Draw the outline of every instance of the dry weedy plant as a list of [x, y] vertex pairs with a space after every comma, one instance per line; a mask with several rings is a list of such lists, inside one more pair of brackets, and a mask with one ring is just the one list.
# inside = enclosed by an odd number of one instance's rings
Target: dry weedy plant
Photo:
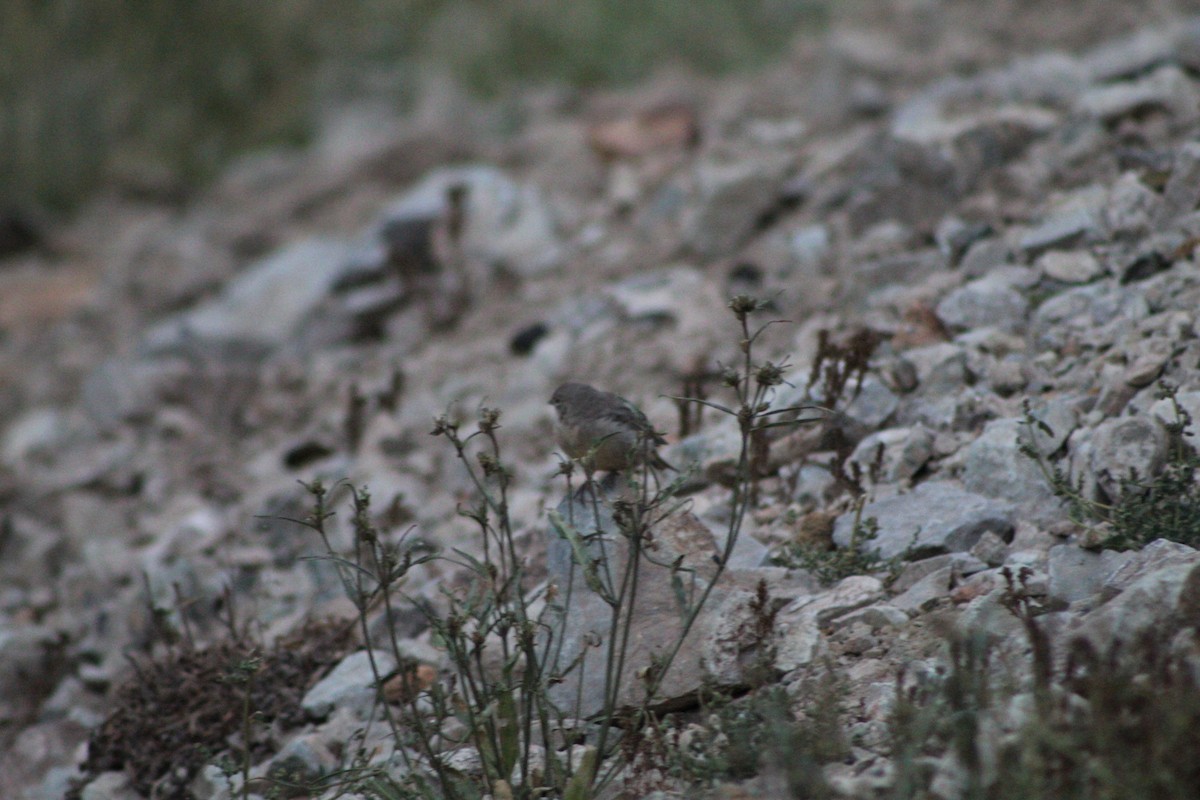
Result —
[[[585, 472], [583, 486], [574, 485], [575, 465], [563, 464], [567, 498], [562, 509], [549, 513], [550, 528], [570, 552], [570, 572], [564, 586], [531, 587], [509, 509], [510, 470], [502, 458], [499, 410], [483, 408], [471, 432], [445, 415], [437, 419], [432, 433], [450, 442], [476, 490], [477, 501], [460, 512], [475, 523], [481, 539], [477, 555], [460, 550], [436, 555], [403, 544], [389, 544], [371, 522], [369, 492], [351, 487], [353, 542], [350, 554], [337, 553], [328, 534], [328, 491], [320, 484], [309, 485], [315, 508], [304, 524], [319, 533], [360, 616], [359, 626], [368, 651], [389, 649], [399, 667], [397, 675], [383, 674], [372, 656], [379, 688], [388, 680], [404, 682], [398, 706], [391, 706], [379, 695], [380, 715], [390, 729], [402, 771], [362, 768], [356, 775], [342, 774], [343, 785], [381, 797], [466, 798], [482, 796], [525, 798], [553, 796], [584, 800], [620, 778], [636, 752], [637, 732], [654, 721], [663, 683], [729, 562], [752, 500], [757, 442], [769, 427], [798, 424], [790, 419], [800, 408], [770, 409], [774, 389], [782, 383], [785, 364], [755, 361], [754, 346], [767, 326], [752, 328], [750, 318], [763, 304], [741, 295], [729, 303], [740, 329], [741, 363], [722, 372], [722, 383], [734, 396], [728, 406], [709, 399], [684, 399], [737, 418], [741, 436], [724, 545], [704, 571], [657, 559], [654, 531], [685, 504], [679, 495], [685, 476], [664, 483], [643, 458], [622, 476], [623, 485], [615, 488]], [[375, 641], [367, 618], [376, 607], [391, 615], [395, 600], [409, 601], [425, 615], [449, 664], [439, 680], [421, 681], [397, 640]], [[588, 591], [609, 609], [602, 639], [603, 699], [598, 713], [588, 713], [581, 700], [557, 689], [572, 680], [581, 686], [592, 647], [573, 652], [564, 646], [564, 627], [579, 596]], [[632, 640], [639, 597], [647, 580], [669, 580], [678, 602], [678, 634], [646, 664], [634, 664]], [[441, 608], [403, 593], [402, 582], [413, 566], [435, 557], [449, 560], [472, 575], [467, 591], [445, 591]], [[453, 767], [464, 752], [478, 757], [474, 777]], [[630, 681], [639, 687], [636, 702], [628, 702]], [[638, 445], [649, 451], [654, 443], [647, 438]]]

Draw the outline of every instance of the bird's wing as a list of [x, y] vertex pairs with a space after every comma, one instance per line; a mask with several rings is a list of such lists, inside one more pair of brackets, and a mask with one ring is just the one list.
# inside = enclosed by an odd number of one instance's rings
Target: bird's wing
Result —
[[654, 445], [666, 444], [666, 440], [654, 429], [643, 412], [627, 400], [614, 395], [619, 402], [611, 405], [611, 411], [607, 412], [606, 416], [619, 425], [631, 428], [649, 437]]

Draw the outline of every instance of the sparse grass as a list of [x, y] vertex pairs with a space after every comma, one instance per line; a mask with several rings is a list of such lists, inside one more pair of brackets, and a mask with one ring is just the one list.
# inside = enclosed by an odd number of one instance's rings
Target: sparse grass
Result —
[[840, 720], [842, 688], [835, 672], [829, 666], [809, 679], [795, 698], [780, 686], [765, 687], [738, 699], [718, 694], [710, 700], [700, 721], [687, 726], [678, 720], [666, 720], [659, 734], [665, 743], [661, 757], [671, 775], [688, 784], [707, 787], [750, 778], [769, 770], [779, 776], [791, 797], [816, 799], [833, 796], [821, 772], [821, 765], [844, 758], [848, 751]]
[[184, 184], [207, 178], [232, 154], [248, 147], [301, 140], [310, 125], [310, 95], [319, 42], [311, 26], [320, 25], [322, 3], [269, 0], [260, 3], [229, 0], [197, 4], [126, 3], [114, 0], [84, 3], [13, 0], [0, 10], [0, 48], [6, 53], [0, 73], [0, 171], [5, 177], [0, 190], [0, 203], [68, 207], [114, 170], [153, 181]]
[[579, 87], [630, 81], [674, 60], [711, 73], [754, 64], [780, 49], [799, 26], [819, 20], [826, 0], [781, 3], [764, 0], [676, 0], [556, 3], [521, 0], [484, 4], [463, 0], [377, 0], [336, 4], [312, 0], [215, 0], [203, 3], [11, 0], [0, 9], [0, 175], [0, 204], [32, 204], [65, 209], [114, 171], [141, 181], [185, 188], [214, 174], [230, 157], [249, 148], [303, 141], [312, 131], [314, 120], [334, 104], [365, 95], [399, 104], [412, 100], [420, 69], [444, 70], [475, 91], [493, 94], [517, 81], [559, 81]]
[[[703, 72], [714, 73], [757, 64], [784, 45], [800, 25], [820, 22], [826, 3], [813, 0], [794, 2], [730, 2], [726, 0], [658, 0], [652, 3], [629, 0], [560, 4], [537, 0], [511, 0], [495, 5], [491, 13], [481, 13], [478, 7], [472, 9], [471, 42], [477, 47], [465, 47], [449, 36], [433, 41], [429, 53], [436, 62], [447, 64], [471, 86], [483, 92], [495, 92], [514, 80], [558, 80], [578, 87], [627, 82], [643, 77], [653, 68], [674, 60]], [[437, 23], [449, 30], [448, 20], [464, 21], [462, 4], [440, 3]]]
[[[1119, 800], [1142, 797], [1182, 800], [1193, 797], [1200, 782], [1200, 764], [1193, 756], [1200, 746], [1200, 675], [1194, 655], [1180, 645], [1175, 627], [1166, 624], [1150, 629], [1131, 642], [1115, 641], [1099, 649], [1080, 637], [1067, 643], [1064, 659], [1052, 660], [1049, 637], [1040, 616], [1046, 611], [1027, 587], [1028, 569], [1015, 576], [1007, 572], [1003, 603], [1020, 621], [1031, 656], [1030, 662], [995, 657], [995, 642], [983, 633], [948, 635], [943, 665], [932, 672], [900, 672], [883, 750], [891, 762], [890, 780], [871, 796], [901, 800], [952, 797], [968, 800]], [[674, 778], [706, 791], [761, 775], [782, 776], [788, 797], [809, 798], [834, 796], [821, 767], [849, 755], [841, 721], [841, 675], [830, 664], [793, 697], [779, 687], [764, 688], [740, 698], [713, 695], [700, 718], [669, 718], [657, 729], [657, 750], [639, 766], [666, 770]]]
[[[929, 797], [938, 764], [950, 759], [958, 796], [971, 800], [1119, 800], [1138, 796], [1180, 800], [1193, 797], [1200, 782], [1200, 763], [1193, 757], [1200, 745], [1200, 690], [1194, 658], [1173, 643], [1169, 625], [1148, 630], [1133, 642], [1116, 641], [1099, 650], [1082, 638], [1071, 641], [1063, 664], [1056, 670], [1049, 662], [1046, 636], [1037, 618], [1039, 610], [1028, 602], [1022, 580], [1010, 580], [1005, 603], [1021, 619], [1034, 654], [1033, 672], [1019, 679], [991, 661], [989, 643], [982, 637], [951, 639], [947, 669], [899, 690], [892, 718], [892, 756], [896, 772], [891, 796], [900, 800]], [[999, 685], [1024, 680], [1028, 689], [1020, 693], [1000, 691]]]

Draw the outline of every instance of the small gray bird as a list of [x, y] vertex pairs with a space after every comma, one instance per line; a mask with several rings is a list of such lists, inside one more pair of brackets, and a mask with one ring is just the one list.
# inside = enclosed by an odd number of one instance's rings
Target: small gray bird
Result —
[[677, 470], [658, 455], [656, 448], [666, 442], [637, 407], [620, 396], [578, 382], [568, 382], [557, 388], [549, 400], [556, 410], [559, 422], [556, 431], [558, 444], [570, 458], [582, 458], [591, 454], [596, 471], [619, 471], [640, 464], [644, 453], [648, 454], [648, 464], [657, 469]]

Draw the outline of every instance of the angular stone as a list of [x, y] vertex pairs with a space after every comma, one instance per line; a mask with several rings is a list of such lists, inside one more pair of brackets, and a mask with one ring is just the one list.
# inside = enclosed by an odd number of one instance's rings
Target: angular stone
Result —
[[697, 168], [695, 178], [699, 194], [684, 223], [685, 236], [694, 251], [703, 258], [714, 258], [729, 254], [751, 231], [756, 221], [779, 200], [779, 193], [792, 165], [791, 157], [759, 157], [726, 164], [704, 163]]
[[[630, 557], [629, 540], [618, 531], [611, 505], [615, 497], [602, 489], [597, 512], [588, 489], [560, 502], [547, 533], [547, 568], [560, 597], [572, 598], [552, 622], [555, 659], [549, 669], [564, 671], [563, 680], [550, 690], [556, 703], [570, 715], [582, 718], [599, 712], [605, 705], [606, 659], [612, 643], [612, 608], [604, 594], [616, 595]], [[651, 549], [641, 556], [640, 579], [635, 605], [628, 617], [631, 630], [617, 634], [627, 645], [616, 703], [623, 708], [641, 704], [647, 687], [633, 677], [676, 648], [685, 622], [708, 583], [715, 579], [715, 544], [710, 529], [688, 512], [678, 512], [654, 527]], [[736, 687], [746, 681], [747, 655], [767, 644], [756, 639], [756, 588], [727, 570], [708, 596], [657, 690], [652, 703], [663, 710], [687, 702], [706, 685]]]
[[1165, 29], [1153, 28], [1139, 31], [1127, 36], [1100, 45], [1092, 49], [1081, 58], [1081, 64], [1092, 81], [1100, 83], [1136, 75], [1173, 59], [1176, 39]]
[[1139, 480], [1151, 479], [1162, 471], [1167, 451], [1167, 435], [1161, 424], [1156, 418], [1143, 416], [1103, 421], [1095, 430], [1092, 439], [1091, 470], [1097, 482], [1110, 499], [1116, 499], [1120, 494], [1121, 481], [1128, 479], [1132, 471], [1136, 471]]
[[40, 407], [26, 410], [12, 420], [0, 437], [0, 460], [12, 467], [16, 467], [32, 455], [52, 449], [61, 439], [68, 426], [68, 419], [62, 411], [48, 407]]
[[1030, 331], [1039, 350], [1060, 350], [1070, 342], [1088, 337], [1088, 343], [1096, 347], [1110, 346], [1122, 332], [1149, 314], [1149, 307], [1144, 296], [1108, 280], [1065, 290], [1042, 303], [1032, 315]]
[[[6, 622], [0, 624], [0, 697], [5, 701], [22, 701], [29, 699], [22, 693], [29, 676], [38, 674], [55, 650], [57, 637], [54, 631], [44, 626], [31, 624], [16, 626]], [[8, 712], [13, 713], [16, 709], [8, 708]]]
[[1004, 499], [1020, 506], [1024, 513], [1041, 522], [1049, 522], [1059, 516], [1061, 503], [1055, 498], [1047, 480], [1034, 460], [1020, 452], [1019, 443], [1028, 433], [1023, 421], [1015, 419], [992, 420], [985, 427], [983, 432], [966, 450], [962, 480], [965, 488], [984, 496]]
[[1097, 241], [1102, 238], [1101, 220], [1097, 209], [1081, 206], [1077, 206], [1054, 214], [1039, 225], [1027, 232], [1021, 239], [1018, 246], [1029, 255], [1033, 256], [1052, 248], [1069, 246], [1078, 243]]
[[962, 257], [959, 266], [963, 274], [971, 278], [983, 277], [996, 268], [1008, 262], [1013, 254], [1009, 245], [1002, 238], [985, 238], [970, 245]]
[[923, 396], [941, 397], [955, 394], [965, 386], [968, 375], [965, 350], [961, 346], [950, 343], [940, 343], [906, 351], [904, 356], [916, 369], [918, 384], [918, 392]]
[[872, 433], [862, 440], [851, 455], [849, 461], [858, 464], [864, 476], [870, 476], [878, 452], [882, 447], [882, 457], [878, 478], [881, 483], [907, 483], [922, 468], [932, 455], [934, 438], [932, 433], [920, 426], [911, 428], [895, 428]]
[[1074, 544], [1060, 544], [1050, 548], [1047, 559], [1048, 589], [1050, 598], [1069, 603], [1089, 597], [1099, 591], [1107, 577], [1132, 557], [1132, 553], [1107, 550], [1097, 552], [1085, 550]]
[[1200, 619], [1200, 566], [1193, 561], [1168, 563], [1157, 569], [1145, 572], [1128, 584], [1120, 594], [1087, 614], [1074, 633], [1087, 639], [1102, 653], [1118, 642], [1131, 643], [1141, 634], [1152, 628], [1171, 623], [1183, 626], [1195, 626]]
[[1164, 216], [1164, 201], [1162, 196], [1148, 188], [1134, 172], [1125, 172], [1110, 189], [1109, 201], [1105, 210], [1105, 222], [1110, 236], [1114, 238], [1122, 237], [1129, 238], [1143, 236], [1152, 231], [1157, 221]]
[[267, 770], [267, 777], [293, 784], [310, 784], [333, 772], [338, 767], [339, 761], [319, 734], [307, 734], [289, 740], [271, 760]]
[[889, 587], [893, 592], [903, 592], [929, 575], [945, 568], [957, 571], [955, 559], [960, 557], [960, 554], [942, 554], [923, 559], [905, 563], [897, 576], [891, 583]]
[[207, 764], [200, 768], [188, 788], [191, 796], [197, 800], [231, 800], [239, 795], [243, 785], [241, 772], [231, 775], [225, 772], [222, 767], [215, 764]]
[[[1192, 448], [1200, 447], [1200, 391], [1177, 392], [1175, 399], [1181, 409], [1191, 417], [1192, 423], [1189, 430], [1184, 433], [1184, 438]], [[1170, 399], [1164, 398], [1155, 402], [1149, 412], [1164, 424], [1179, 424], [1174, 406]]]
[[1004, 97], [1010, 96], [1020, 102], [1061, 107], [1066, 105], [1083, 91], [1090, 84], [1090, 77], [1078, 58], [1062, 52], [1051, 51], [1016, 58], [1005, 68], [982, 77], [987, 89]]
[[163, 401], [161, 395], [164, 389], [185, 382], [195, 368], [181, 359], [145, 359], [111, 358], [96, 366], [84, 381], [81, 390], [81, 398], [84, 409], [90, 418], [102, 426], [113, 426], [124, 421], [149, 418]]
[[969, 223], [956, 216], [947, 216], [940, 221], [935, 230], [934, 237], [940, 251], [950, 264], [956, 264], [973, 244], [993, 232], [991, 226], [984, 223]]
[[860, 623], [865, 625], [874, 631], [886, 628], [894, 628], [901, 627], [907, 624], [910, 616], [903, 610], [893, 605], [886, 603], [878, 603], [846, 613], [831, 620], [830, 627], [836, 630], [848, 628], [853, 625]]
[[[79, 760], [79, 755], [86, 746], [90, 733], [68, 717], [53, 720], [34, 722], [17, 731], [0, 756], [0, 786], [6, 797], [36, 800], [67, 797], [72, 784], [76, 784], [82, 773], [74, 766]], [[29, 787], [21, 792], [17, 787]]]
[[837, 480], [832, 476], [827, 468], [810, 464], [802, 465], [796, 474], [793, 500], [803, 505], [816, 506], [824, 506], [835, 493], [840, 493], [841, 489], [837, 487]]
[[797, 619], [786, 622], [776, 621], [774, 649], [776, 670], [785, 673], [811, 665], [827, 652], [828, 647], [819, 625], [811, 617], [798, 616]]
[[1049, 279], [1066, 283], [1081, 284], [1090, 282], [1104, 275], [1104, 268], [1092, 254], [1085, 250], [1068, 250], [1066, 251], [1050, 251], [1043, 254], [1037, 261], [1037, 268]]
[[1200, 202], [1200, 142], [1189, 141], [1184, 143], [1176, 153], [1172, 170], [1163, 194], [1166, 204], [1163, 215], [1171, 218], [1194, 211]]
[[1139, 388], [1146, 386], [1157, 380], [1179, 346], [1177, 342], [1162, 336], [1154, 336], [1134, 342], [1126, 356], [1128, 364], [1122, 376], [1125, 383], [1132, 387]]
[[1035, 402], [1030, 404], [1030, 412], [1035, 422], [1030, 426], [1025, 426], [1023, 418], [1020, 434], [1023, 441], [1029, 439], [1038, 452], [1044, 456], [1051, 456], [1059, 451], [1079, 424], [1079, 416], [1069, 398], [1061, 397], [1045, 402]]
[[1009, 556], [1009, 546], [998, 536], [990, 532], [985, 532], [969, 553], [976, 558], [986, 567], [997, 567], [1003, 565]]
[[805, 272], [815, 270], [825, 261], [831, 250], [831, 241], [829, 232], [827, 227], [823, 225], [812, 225], [800, 229], [790, 236], [789, 241], [790, 251], [799, 268]]
[[992, 361], [986, 371], [987, 382], [994, 392], [1002, 397], [1009, 397], [1024, 389], [1029, 382], [1024, 361], [1020, 356], [1010, 355], [1003, 358]]
[[[892, 416], [899, 404], [899, 398], [877, 377], [869, 373], [863, 380], [857, 392], [843, 408], [844, 414], [867, 430], [875, 429], [886, 422]], [[853, 386], [847, 392], [853, 392]]]
[[[313, 717], [322, 718], [328, 716], [335, 707], [349, 706], [362, 716], [369, 712], [378, 694], [375, 686], [376, 676], [371, 666], [371, 655], [364, 650], [347, 656], [329, 674], [306, 693], [301, 703], [303, 709]], [[374, 660], [381, 680], [397, 666], [391, 654], [381, 650], [374, 653]]]
[[1153, 234], [1139, 239], [1135, 242], [1117, 245], [1110, 249], [1107, 267], [1109, 272], [1114, 275], [1124, 284], [1146, 280], [1161, 274], [1172, 267], [1179, 253], [1187, 249], [1187, 242], [1179, 232], [1169, 230], [1163, 233]]
[[[862, 519], [875, 518], [879, 526], [877, 539], [859, 544], [863, 550], [878, 550], [881, 557], [890, 559], [911, 549], [914, 556], [969, 550], [985, 531], [990, 531], [1010, 541], [1014, 528], [1012, 505], [965, 490], [955, 482], [935, 481], [917, 486], [912, 492], [869, 504], [862, 511]], [[855, 514], [851, 512], [840, 516], [835, 525], [834, 542], [842, 547], [850, 546]]]
[[997, 588], [975, 597], [969, 601], [959, 614], [956, 627], [963, 635], [968, 636], [983, 634], [993, 640], [1001, 640], [1021, 635], [1021, 622], [1001, 601], [1003, 591]]
[[850, 576], [828, 590], [811, 596], [797, 598], [779, 611], [776, 617], [775, 665], [780, 671], [787, 672], [809, 665], [821, 653], [824, 647], [821, 629], [836, 617], [875, 602], [883, 596], [883, 586], [879, 579], [869, 576]]
[[79, 795], [80, 800], [139, 800], [140, 795], [132, 786], [129, 776], [122, 772], [105, 772], [92, 779], [82, 790]]
[[151, 352], [178, 350], [197, 340], [205, 342], [246, 342], [269, 348], [281, 345], [295, 335], [331, 289], [350, 260], [352, 250], [347, 243], [327, 238], [313, 238], [294, 243], [247, 269], [225, 287], [218, 297], [190, 311], [172, 318], [150, 329], [143, 341], [144, 348]]
[[616, 306], [624, 320], [639, 322], [671, 322], [676, 324], [689, 315], [690, 309], [700, 306], [706, 308], [713, 305], [708, 296], [715, 295], [716, 289], [698, 270], [686, 267], [673, 267], [643, 273], [615, 284], [608, 289], [606, 293]]
[[916, 285], [936, 274], [945, 267], [945, 260], [941, 253], [934, 248], [924, 250], [902, 252], [870, 259], [856, 264], [855, 286], [870, 289], [900, 285]]
[[1095, 87], [1085, 92], [1076, 102], [1077, 110], [1106, 122], [1111, 122], [1120, 118], [1148, 108], [1165, 111], [1184, 121], [1194, 120], [1198, 114], [1196, 90], [1187, 75], [1176, 65], [1164, 65], [1147, 76], [1134, 80]]
[[1177, 31], [1175, 57], [1181, 65], [1194, 73], [1200, 70], [1200, 23], [1192, 20], [1182, 24], [1181, 28]]
[[544, 274], [560, 266], [567, 254], [559, 232], [559, 222], [553, 206], [536, 185], [514, 180], [502, 170], [489, 165], [440, 167], [426, 175], [418, 184], [390, 203], [381, 216], [381, 227], [392, 219], [411, 217], [433, 217], [442, 212], [449, 189], [457, 185], [466, 189], [465, 224], [462, 234], [463, 245], [468, 258], [483, 265], [487, 273], [478, 277], [485, 279], [497, 273], [506, 273], [528, 278]]
[[952, 330], [959, 331], [983, 327], [996, 327], [1012, 332], [1023, 329], [1029, 305], [1024, 296], [1002, 279], [989, 275], [967, 284], [948, 294], [937, 306], [937, 316]]
[[741, 436], [734, 421], [722, 421], [716, 424], [710, 424], [703, 430], [665, 448], [662, 455], [667, 461], [685, 472], [693, 466], [697, 466], [696, 475], [686, 486], [699, 487], [715, 481], [727, 481], [734, 472], [741, 444]]
[[1164, 539], [1158, 539], [1146, 545], [1140, 550], [1132, 552], [1131, 557], [1105, 578], [1101, 590], [1105, 599], [1111, 599], [1122, 592], [1142, 576], [1174, 564], [1200, 564], [1200, 551], [1183, 544]]
[[911, 615], [919, 614], [943, 598], [949, 596], [955, 572], [951, 566], [944, 566], [919, 579], [901, 593], [890, 600], [891, 605]]

